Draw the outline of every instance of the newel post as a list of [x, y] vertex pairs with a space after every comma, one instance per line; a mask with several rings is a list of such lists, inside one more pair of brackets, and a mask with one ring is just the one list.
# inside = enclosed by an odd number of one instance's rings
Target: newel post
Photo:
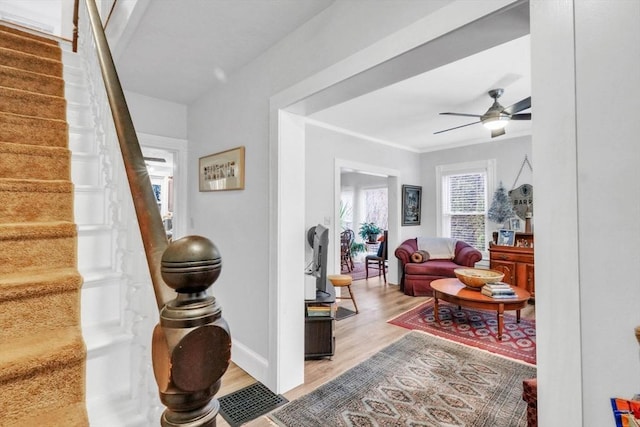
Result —
[[162, 427], [207, 427], [216, 426], [216, 417], [219, 411], [219, 402], [214, 397], [220, 387], [221, 378], [229, 365], [231, 350], [231, 339], [228, 325], [221, 316], [221, 309], [213, 296], [207, 295], [206, 291], [219, 276], [221, 269], [221, 258], [215, 245], [208, 239], [198, 236], [187, 236], [171, 243], [161, 257], [161, 274], [165, 282], [178, 293], [177, 297], [166, 304], [160, 311], [160, 323], [154, 328], [152, 351], [154, 372], [162, 403], [167, 407], [162, 416], [161, 423]]

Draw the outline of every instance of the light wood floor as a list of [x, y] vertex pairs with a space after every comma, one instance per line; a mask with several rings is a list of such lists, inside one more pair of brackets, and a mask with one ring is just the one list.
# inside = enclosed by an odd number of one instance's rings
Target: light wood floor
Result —
[[[292, 400], [307, 394], [340, 374], [361, 362], [407, 333], [407, 329], [387, 323], [387, 320], [407, 311], [429, 299], [428, 297], [410, 297], [399, 291], [398, 286], [385, 284], [381, 277], [377, 277], [353, 282], [352, 287], [358, 304], [359, 314], [335, 322], [335, 331], [336, 341], [335, 354], [331, 359], [309, 360], [305, 362], [305, 383], [284, 394], [285, 398]], [[220, 397], [252, 384], [257, 381], [233, 363], [223, 377], [221, 390], [216, 395]], [[274, 426], [264, 415], [246, 424], [246, 426], [253, 427]], [[535, 314], [534, 306], [530, 305], [521, 312], [523, 318], [533, 318]], [[341, 300], [338, 304], [352, 310], [351, 300]], [[221, 427], [229, 426], [222, 416], [218, 416], [217, 425]]]

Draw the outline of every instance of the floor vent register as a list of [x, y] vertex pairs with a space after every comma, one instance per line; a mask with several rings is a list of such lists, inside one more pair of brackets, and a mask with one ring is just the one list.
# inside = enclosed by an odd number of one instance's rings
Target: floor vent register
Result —
[[276, 395], [260, 382], [257, 382], [249, 386], [219, 398], [220, 408], [220, 414], [227, 422], [232, 427], [239, 427], [245, 423], [270, 412], [274, 409], [288, 402], [282, 395]]

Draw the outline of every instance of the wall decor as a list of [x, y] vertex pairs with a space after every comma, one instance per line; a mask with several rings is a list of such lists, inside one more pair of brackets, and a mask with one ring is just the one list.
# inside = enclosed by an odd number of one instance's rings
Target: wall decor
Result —
[[526, 154], [525, 156], [511, 190], [508, 193], [513, 209], [519, 218], [523, 219], [523, 220], [527, 218], [527, 212], [529, 212], [529, 218], [531, 218], [533, 213], [533, 188], [531, 184], [523, 184], [516, 188], [516, 186], [521, 175], [525, 165], [527, 165], [531, 173], [533, 173], [532, 166]]
[[504, 246], [514, 246], [515, 242], [515, 230], [499, 229], [498, 234], [497, 245]]
[[402, 226], [411, 225], [420, 225], [421, 215], [421, 200], [422, 186], [402, 185]]
[[232, 149], [199, 158], [199, 191], [215, 191], [238, 190], [244, 189], [245, 166], [245, 147], [241, 146]]
[[513, 208], [514, 212], [522, 219], [526, 219], [526, 214], [528, 210], [532, 215], [533, 207], [533, 189], [532, 185], [528, 184], [523, 184], [518, 187], [508, 192]]

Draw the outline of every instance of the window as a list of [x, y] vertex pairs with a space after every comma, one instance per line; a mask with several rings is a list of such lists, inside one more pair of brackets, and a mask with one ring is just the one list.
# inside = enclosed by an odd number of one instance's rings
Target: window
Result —
[[349, 229], [353, 229], [353, 200], [354, 196], [353, 191], [349, 190], [344, 190], [341, 192], [340, 209], [340, 216], [341, 228], [344, 230]]
[[440, 185], [438, 197], [438, 227], [439, 235], [443, 237], [449, 237], [465, 241], [479, 250], [486, 255], [487, 243], [489, 239], [487, 227], [488, 188], [493, 188], [495, 169], [495, 160], [438, 166], [437, 178]]
[[365, 222], [372, 222], [379, 226], [382, 230], [387, 229], [388, 221], [388, 189], [386, 187], [382, 188], [366, 189], [363, 192], [366, 212], [365, 217]]

